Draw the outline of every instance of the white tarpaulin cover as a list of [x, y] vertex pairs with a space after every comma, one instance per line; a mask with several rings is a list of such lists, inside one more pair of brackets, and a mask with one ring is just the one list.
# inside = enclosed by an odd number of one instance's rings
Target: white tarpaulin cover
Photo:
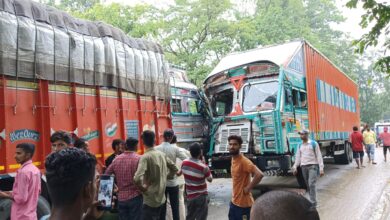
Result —
[[128, 36], [118, 29], [101, 22], [94, 22], [77, 19], [66, 13], [45, 5], [29, 0], [0, 0], [0, 74], [16, 77], [32, 79], [41, 79], [53, 81], [70, 82], [85, 85], [92, 85], [120, 88], [132, 92], [144, 95], [157, 95], [161, 97], [169, 97], [169, 79], [161, 46], [155, 43], [141, 39], [135, 39]]
[[227, 70], [247, 64], [255, 62], [264, 61], [268, 61], [273, 63], [279, 66], [283, 66], [287, 65], [290, 60], [301, 46], [303, 42], [301, 41], [294, 41], [288, 43], [272, 46], [254, 49], [242, 52], [233, 53], [228, 55], [224, 57], [207, 77], [205, 81], [211, 77], [217, 74]]

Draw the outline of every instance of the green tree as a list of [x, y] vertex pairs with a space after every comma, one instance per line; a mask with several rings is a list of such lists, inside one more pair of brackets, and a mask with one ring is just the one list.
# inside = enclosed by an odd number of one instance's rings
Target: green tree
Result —
[[[390, 50], [390, 40], [388, 36], [390, 32], [390, 5], [386, 4], [386, 2], [381, 3], [377, 1], [373, 0], [350, 0], [346, 5], [351, 8], [356, 8], [359, 2], [362, 3], [362, 7], [367, 11], [362, 17], [360, 24], [362, 28], [366, 28], [371, 27], [369, 32], [365, 34], [358, 40], [354, 41], [354, 45], [358, 48], [355, 50], [361, 54], [365, 51], [367, 47], [374, 47], [378, 46], [385, 49], [384, 50], [383, 56], [378, 59], [375, 64], [375, 68], [379, 70], [380, 72], [384, 72], [390, 75], [390, 56], [386, 55], [386, 51]], [[381, 36], [385, 39], [380, 40]]]
[[164, 46], [167, 58], [171, 62], [182, 66], [186, 68], [189, 76], [195, 83], [199, 85], [215, 64], [215, 62], [222, 58], [225, 54], [231, 51], [234, 46], [234, 43], [230, 29], [231, 21], [227, 19], [231, 13], [232, 5], [229, 0], [212, 1], [206, 0], [200, 0], [196, 1], [188, 0], [176, 0], [174, 5], [173, 5], [162, 13], [159, 24], [161, 24], [160, 28], [155, 36], [160, 43]]

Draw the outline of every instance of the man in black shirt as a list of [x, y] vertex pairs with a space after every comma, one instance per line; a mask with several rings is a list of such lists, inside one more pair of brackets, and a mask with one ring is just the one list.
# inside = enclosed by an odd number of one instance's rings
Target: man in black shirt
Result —
[[108, 157], [105, 161], [105, 164], [107, 168], [109, 167], [115, 158], [115, 157], [119, 155], [123, 152], [124, 146], [124, 141], [120, 139], [114, 139], [112, 143], [112, 148], [114, 151], [114, 153]]

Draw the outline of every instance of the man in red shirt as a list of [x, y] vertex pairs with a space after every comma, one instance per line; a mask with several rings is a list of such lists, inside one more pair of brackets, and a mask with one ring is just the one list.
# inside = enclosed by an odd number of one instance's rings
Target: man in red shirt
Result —
[[138, 140], [130, 137], [126, 141], [124, 152], [115, 158], [111, 164], [108, 168], [105, 173], [109, 175], [113, 174], [115, 175], [118, 188], [119, 191], [118, 196], [119, 203], [118, 207], [120, 220], [128, 219], [141, 220], [142, 218], [142, 212], [143, 198], [140, 190], [136, 186], [133, 181], [134, 175], [138, 167], [140, 156], [136, 154], [138, 142]]
[[387, 160], [387, 150], [388, 148], [390, 152], [390, 133], [388, 133], [388, 127], [384, 127], [384, 132], [381, 133], [379, 137], [380, 140], [381, 138], [383, 145], [383, 149], [385, 163]]
[[187, 211], [188, 211], [186, 219], [189, 220], [206, 220], [208, 213], [208, 205], [209, 201], [208, 196], [206, 180], [209, 182], [212, 182], [212, 176], [210, 170], [208, 166], [202, 162], [202, 152], [201, 145], [195, 142], [190, 145], [189, 148], [191, 154], [191, 158], [184, 160], [181, 167], [181, 171], [184, 176], [186, 188], [187, 202]]
[[353, 157], [356, 161], [357, 165], [357, 169], [360, 169], [360, 167], [365, 167], [363, 164], [364, 151], [363, 146], [363, 136], [359, 131], [358, 127], [356, 126], [353, 127], [353, 131], [350, 135], [349, 142], [351, 143], [353, 152]]

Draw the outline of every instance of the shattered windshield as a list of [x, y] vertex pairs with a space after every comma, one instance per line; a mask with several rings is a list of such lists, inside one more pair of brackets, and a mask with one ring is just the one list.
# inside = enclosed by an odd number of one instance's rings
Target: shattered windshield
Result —
[[233, 90], [231, 89], [227, 89], [229, 90], [224, 90], [213, 95], [212, 98], [212, 104], [213, 114], [216, 116], [225, 116], [230, 114], [232, 110], [233, 102]]
[[274, 109], [275, 108], [278, 88], [278, 82], [274, 81], [270, 82], [268, 82], [257, 84], [248, 85], [244, 87], [243, 100], [243, 110], [246, 112], [258, 111]]

